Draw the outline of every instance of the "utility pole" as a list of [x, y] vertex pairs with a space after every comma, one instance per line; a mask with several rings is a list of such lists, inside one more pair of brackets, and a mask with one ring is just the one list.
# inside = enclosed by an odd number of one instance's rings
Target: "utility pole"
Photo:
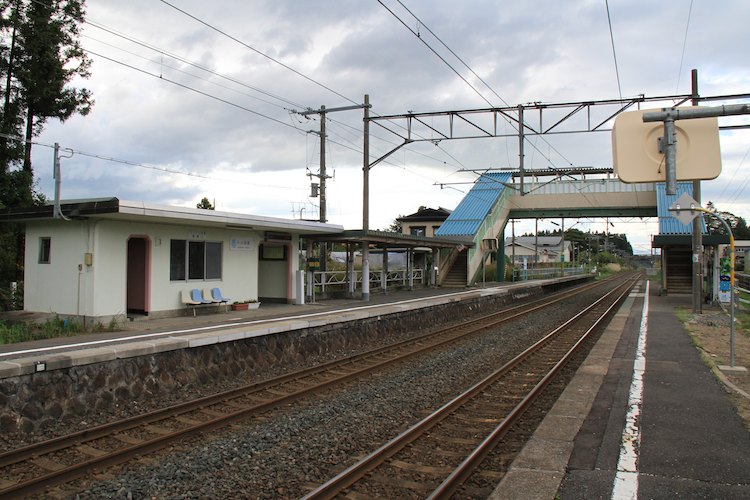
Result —
[[520, 186], [520, 192], [521, 196], [524, 196], [525, 167], [524, 156], [525, 158], [524, 149], [524, 124], [523, 126], [524, 119], [523, 117], [524, 113], [524, 106], [519, 104], [518, 107], [518, 121], [519, 157]]
[[[302, 116], [308, 116], [312, 114], [318, 114], [320, 117], [320, 132], [311, 132], [319, 134], [320, 138], [320, 156], [319, 171], [318, 175], [310, 173], [310, 177], [318, 177], [319, 181], [319, 194], [320, 198], [319, 211], [319, 221], [323, 223], [327, 222], [327, 204], [326, 183], [327, 179], [332, 178], [326, 174], [326, 114], [330, 112], [342, 111], [362, 108], [362, 105], [354, 105], [327, 109], [323, 104], [318, 110], [309, 109], [304, 112], [296, 112]], [[320, 270], [324, 272], [327, 271], [327, 242], [321, 242], [320, 247]], [[314, 195], [315, 189], [313, 184], [313, 193]]]
[[[702, 314], [703, 279], [702, 266], [702, 217], [695, 217], [692, 222], [692, 265], [693, 313]], [[691, 80], [692, 106], [698, 106], [699, 102], [697, 69], [692, 69], [691, 74]], [[701, 207], [701, 184], [700, 180], [693, 180], [693, 198]]]
[[369, 171], [370, 167], [369, 158], [369, 94], [364, 94], [363, 141], [363, 233], [365, 237], [362, 243], [362, 301], [369, 301], [369, 243], [365, 240], [369, 229]]

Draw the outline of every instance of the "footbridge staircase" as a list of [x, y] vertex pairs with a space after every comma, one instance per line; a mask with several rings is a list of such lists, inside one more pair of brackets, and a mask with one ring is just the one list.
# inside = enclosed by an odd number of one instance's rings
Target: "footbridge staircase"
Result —
[[[657, 195], [656, 184], [625, 184], [609, 174], [606, 178], [587, 179], [584, 175], [579, 179], [518, 183], [519, 177], [511, 172], [483, 173], [456, 208], [436, 232], [436, 236], [466, 239], [467, 245], [441, 251], [438, 267], [438, 284], [445, 286], [468, 286], [480, 279], [484, 263], [489, 255], [482, 245], [483, 240], [496, 239], [502, 246], [505, 227], [510, 219], [536, 218], [621, 217], [657, 217]], [[465, 270], [464, 280], [456, 279], [456, 269]]]

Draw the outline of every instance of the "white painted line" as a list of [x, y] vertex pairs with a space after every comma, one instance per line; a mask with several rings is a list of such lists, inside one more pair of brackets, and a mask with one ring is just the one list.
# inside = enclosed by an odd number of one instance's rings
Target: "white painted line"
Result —
[[[0, 354], [0, 359], [25, 354], [37, 354], [79, 347], [85, 347], [158, 337], [195, 333], [230, 327], [245, 326], [266, 323], [271, 323], [330, 315], [340, 314], [346, 312], [388, 307], [403, 304], [413, 303], [446, 297], [468, 295], [475, 292], [471, 291], [454, 292], [446, 294], [402, 300], [401, 301], [331, 310], [323, 312], [311, 313], [275, 318], [270, 318], [243, 322], [225, 323], [193, 328], [154, 333], [147, 333], [112, 339], [84, 342], [72, 344], [14, 351]], [[485, 289], [503, 291], [503, 287], [494, 287]]]
[[611, 499], [616, 500], [638, 500], [638, 460], [641, 438], [640, 417], [643, 395], [643, 382], [646, 366], [646, 345], [648, 325], [649, 293], [649, 281], [646, 281], [642, 316], [634, 365], [633, 377], [631, 381], [625, 427], [623, 432], [619, 458]]

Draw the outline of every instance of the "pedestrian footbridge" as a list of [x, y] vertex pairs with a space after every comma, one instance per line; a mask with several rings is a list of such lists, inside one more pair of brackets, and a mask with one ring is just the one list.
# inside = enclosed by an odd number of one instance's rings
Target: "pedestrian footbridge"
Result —
[[514, 176], [512, 172], [482, 174], [461, 202], [436, 232], [437, 237], [462, 238], [475, 244], [469, 248], [441, 249], [438, 282], [442, 284], [456, 279], [457, 273], [465, 276], [465, 286], [476, 282], [480, 275], [486, 252], [482, 244], [483, 240], [499, 238], [501, 252], [505, 227], [510, 219], [546, 218], [611, 217], [615, 216], [634, 217], [657, 217], [657, 188], [655, 183], [626, 184], [611, 176], [604, 178], [575, 178], [545, 182], [516, 182], [521, 178]]

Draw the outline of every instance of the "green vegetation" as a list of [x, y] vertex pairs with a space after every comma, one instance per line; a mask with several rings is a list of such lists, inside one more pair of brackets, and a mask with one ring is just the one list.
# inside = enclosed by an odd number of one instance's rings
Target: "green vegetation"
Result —
[[84, 328], [83, 324], [78, 321], [63, 319], [58, 316], [56, 316], [43, 323], [24, 323], [10, 324], [0, 320], [0, 344], [7, 344], [61, 337], [69, 337], [85, 333], [96, 333], [108, 331], [116, 331], [120, 328], [118, 323], [114, 318], [106, 326], [99, 322], [94, 323], [90, 328]]
[[[33, 138], [42, 133], [48, 120], [55, 119], [63, 122], [75, 115], [88, 115], [94, 103], [91, 91], [73, 85], [88, 77], [91, 61], [81, 45], [79, 29], [84, 20], [86, 0], [16, 1], [0, 0], [0, 78], [5, 84], [0, 94], [1, 101], [0, 114], [0, 211], [47, 203], [33, 182], [32, 152]], [[21, 281], [23, 277], [24, 232], [21, 224], [0, 224], [0, 288], [6, 291], [0, 301], [1, 310], [20, 307], [21, 302], [7, 298], [11, 283]]]

